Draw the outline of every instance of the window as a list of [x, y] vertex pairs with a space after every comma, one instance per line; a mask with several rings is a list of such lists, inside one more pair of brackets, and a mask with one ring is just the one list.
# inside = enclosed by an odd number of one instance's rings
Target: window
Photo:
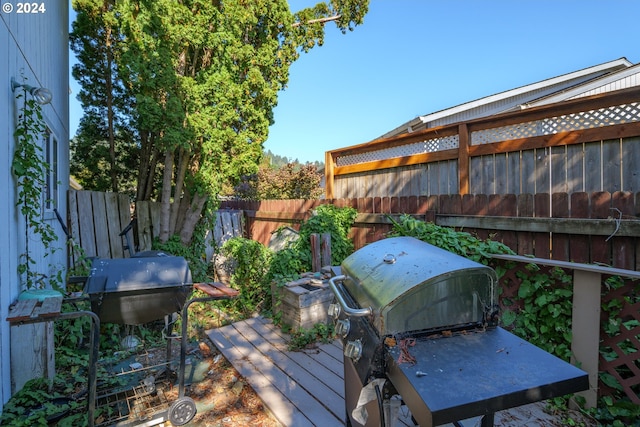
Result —
[[44, 136], [45, 149], [45, 160], [49, 167], [45, 172], [45, 199], [44, 201], [45, 211], [51, 211], [58, 206], [59, 179], [58, 170], [58, 140], [48, 128]]

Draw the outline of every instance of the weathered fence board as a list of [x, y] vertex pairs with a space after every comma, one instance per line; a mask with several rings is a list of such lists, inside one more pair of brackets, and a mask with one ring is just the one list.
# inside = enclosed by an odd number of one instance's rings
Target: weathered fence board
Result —
[[[126, 226], [130, 220], [130, 203], [127, 196], [115, 193], [103, 193], [99, 192], [68, 190], [68, 226], [72, 240], [81, 247], [87, 257], [95, 257], [116, 258], [124, 256], [122, 240], [119, 234]], [[73, 260], [74, 264], [78, 260]]]
[[[130, 252], [125, 250], [126, 238], [120, 234], [132, 219], [132, 207], [128, 195], [109, 192], [105, 193], [98, 192], [69, 190], [68, 199], [68, 226], [71, 238], [80, 246], [88, 257], [120, 258], [129, 256]], [[151, 250], [154, 239], [158, 237], [160, 232], [160, 203], [144, 201], [135, 205], [136, 225], [129, 233], [133, 252]], [[215, 225], [206, 238], [208, 243], [206, 251], [207, 260], [211, 260], [215, 250], [231, 237], [242, 236], [244, 232], [243, 212], [239, 211], [223, 210], [218, 213]]]

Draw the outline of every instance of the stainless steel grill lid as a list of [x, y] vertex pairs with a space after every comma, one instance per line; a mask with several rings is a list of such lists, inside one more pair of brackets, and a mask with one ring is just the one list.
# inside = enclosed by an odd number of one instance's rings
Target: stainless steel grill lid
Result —
[[373, 324], [381, 335], [428, 329], [436, 329], [484, 322], [487, 311], [493, 310], [497, 303], [496, 277], [493, 269], [411, 237], [397, 237], [381, 240], [363, 247], [345, 259], [341, 266], [344, 278], [343, 285], [359, 308], [372, 308]]

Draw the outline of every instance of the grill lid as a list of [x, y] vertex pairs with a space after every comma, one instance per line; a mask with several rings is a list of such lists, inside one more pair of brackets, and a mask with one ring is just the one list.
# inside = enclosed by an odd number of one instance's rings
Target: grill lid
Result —
[[401, 332], [484, 322], [487, 310], [492, 310], [497, 303], [496, 275], [493, 269], [411, 237], [395, 237], [381, 240], [363, 247], [345, 259], [341, 265], [344, 278], [343, 285], [356, 304], [363, 308], [371, 307], [374, 325], [382, 335]]
[[103, 293], [112, 293], [132, 291], [141, 291], [160, 288], [179, 287], [192, 284], [190, 270], [187, 262], [183, 257], [173, 256], [158, 256], [154, 257], [144, 257], [113, 259], [94, 259], [88, 280], [85, 287], [86, 294]]

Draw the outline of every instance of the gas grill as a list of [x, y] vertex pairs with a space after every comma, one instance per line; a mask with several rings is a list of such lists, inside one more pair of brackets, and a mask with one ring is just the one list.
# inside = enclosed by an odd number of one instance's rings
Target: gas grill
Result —
[[392, 426], [400, 414], [409, 411], [414, 424], [427, 427], [451, 423], [462, 427], [462, 420], [481, 416], [482, 427], [493, 426], [495, 412], [505, 409], [588, 389], [588, 377], [586, 373], [500, 328], [497, 279], [493, 269], [410, 237], [398, 237], [386, 239], [367, 245], [344, 260], [339, 274], [329, 281], [338, 303], [330, 306], [329, 313], [335, 320], [335, 330], [343, 342], [346, 419], [350, 426]]

